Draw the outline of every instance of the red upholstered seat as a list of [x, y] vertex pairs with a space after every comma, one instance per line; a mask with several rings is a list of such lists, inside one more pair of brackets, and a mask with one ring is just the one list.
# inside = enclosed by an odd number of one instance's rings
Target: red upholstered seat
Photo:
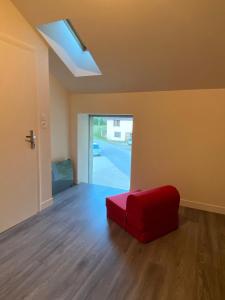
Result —
[[106, 198], [107, 216], [109, 218], [116, 222], [119, 225], [123, 227], [125, 227], [126, 223], [126, 209], [127, 197], [132, 193], [124, 193], [119, 195], [111, 196]]
[[106, 199], [107, 213], [107, 217], [111, 219], [121, 226], [141, 242], [147, 242], [155, 239], [173, 230], [177, 229], [178, 225], [178, 213], [180, 200], [180, 196], [176, 188], [171, 186], [164, 186], [162, 187], [150, 190], [126, 193], [115, 196], [109, 197]]

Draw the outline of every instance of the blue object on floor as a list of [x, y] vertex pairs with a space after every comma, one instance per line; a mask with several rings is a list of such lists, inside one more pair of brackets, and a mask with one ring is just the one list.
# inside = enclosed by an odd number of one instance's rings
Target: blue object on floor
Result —
[[52, 162], [52, 194], [54, 195], [65, 190], [74, 185], [73, 180], [73, 176], [72, 161], [69, 159], [67, 159], [67, 160], [55, 162]]

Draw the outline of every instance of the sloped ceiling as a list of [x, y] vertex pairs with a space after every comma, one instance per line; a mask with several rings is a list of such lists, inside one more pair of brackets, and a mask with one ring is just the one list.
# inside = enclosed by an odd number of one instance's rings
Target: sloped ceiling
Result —
[[75, 0], [40, 0], [36, 1], [26, 0], [13, 0], [13, 2], [32, 25], [36, 25], [66, 18], [70, 19], [84, 42], [91, 52], [103, 74], [103, 76], [75, 78], [55, 54], [50, 51], [50, 67], [57, 77], [70, 91], [81, 92], [109, 92], [166, 90], [225, 88], [225, 0]]

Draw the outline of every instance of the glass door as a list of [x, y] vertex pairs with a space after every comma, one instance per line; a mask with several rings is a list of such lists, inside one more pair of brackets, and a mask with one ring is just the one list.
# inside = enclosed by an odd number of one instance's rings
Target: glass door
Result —
[[124, 190], [130, 190], [131, 163], [132, 149], [133, 118], [132, 116], [105, 116], [90, 116], [89, 153], [89, 182], [93, 184], [123, 189]]

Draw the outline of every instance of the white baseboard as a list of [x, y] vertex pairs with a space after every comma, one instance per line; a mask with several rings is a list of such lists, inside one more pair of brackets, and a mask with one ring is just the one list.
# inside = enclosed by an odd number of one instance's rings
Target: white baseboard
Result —
[[219, 206], [206, 203], [200, 202], [196, 202], [184, 199], [181, 199], [180, 205], [182, 206], [205, 211], [217, 213], [221, 214], [225, 214], [225, 206]]
[[53, 198], [51, 198], [41, 203], [40, 208], [41, 211], [46, 208], [50, 207], [53, 203]]

